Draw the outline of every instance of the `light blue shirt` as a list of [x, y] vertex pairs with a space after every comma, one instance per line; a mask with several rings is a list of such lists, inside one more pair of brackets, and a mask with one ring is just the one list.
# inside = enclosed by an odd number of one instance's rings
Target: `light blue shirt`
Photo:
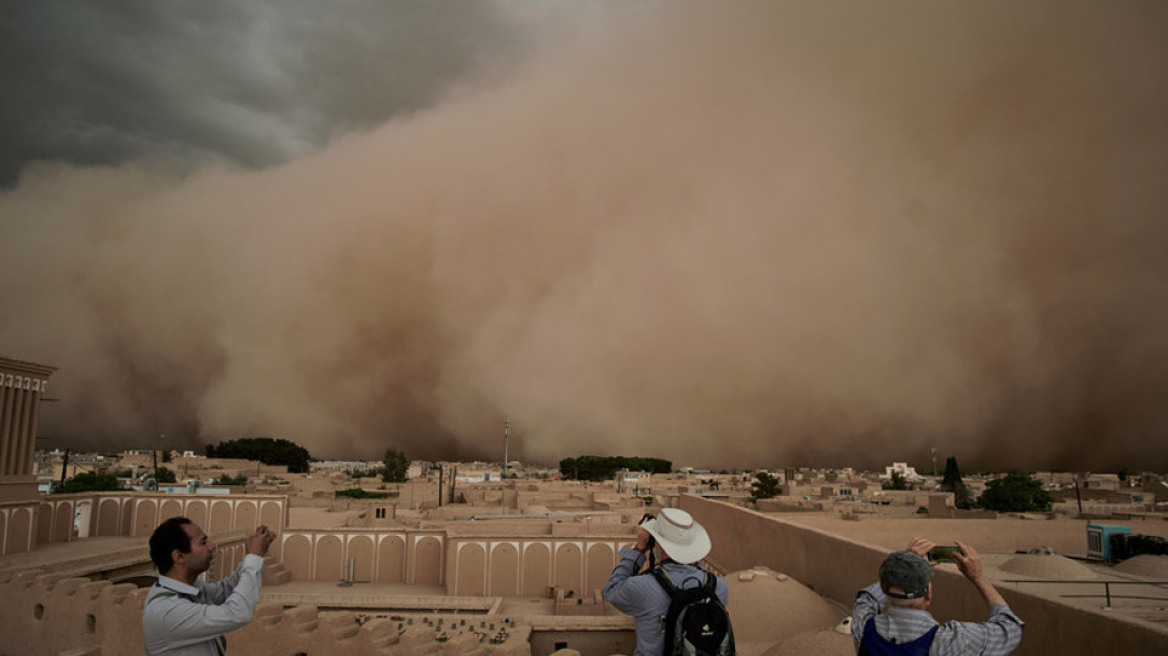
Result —
[[[647, 556], [635, 549], [623, 549], [619, 551], [620, 559], [603, 591], [604, 599], [621, 611], [635, 618], [636, 649], [633, 656], [662, 656], [665, 644], [665, 631], [664, 620], [670, 605], [671, 598], [656, 578], [648, 574], [636, 576]], [[705, 571], [696, 566], [668, 562], [661, 566], [678, 589], [683, 589], [699, 587], [705, 582]], [[724, 606], [728, 601], [728, 586], [723, 579], [717, 578], [716, 595]]]
[[[983, 623], [951, 621], [939, 627], [929, 652], [931, 656], [946, 654], [979, 654], [987, 656], [1004, 656], [1014, 650], [1020, 642], [1024, 623], [1005, 604], [996, 604], [991, 608], [989, 619]], [[879, 613], [888, 601], [878, 582], [859, 591], [855, 599], [851, 626], [855, 647], [859, 650], [865, 624], [874, 618], [876, 630], [883, 638], [901, 643], [912, 641], [939, 624], [928, 611], [891, 606], [887, 613]]]
[[251, 621], [258, 599], [261, 583], [262, 557], [249, 553], [234, 573], [225, 579], [211, 583], [196, 581], [194, 586], [162, 575], [146, 597], [143, 615], [143, 630], [146, 653], [150, 656], [225, 656], [224, 634], [241, 627]]

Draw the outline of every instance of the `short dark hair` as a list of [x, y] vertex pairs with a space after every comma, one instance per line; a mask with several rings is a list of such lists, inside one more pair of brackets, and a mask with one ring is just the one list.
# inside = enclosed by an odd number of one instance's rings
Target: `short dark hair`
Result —
[[185, 517], [173, 517], [166, 520], [155, 529], [149, 541], [150, 555], [160, 574], [166, 574], [174, 565], [172, 554], [176, 549], [184, 553], [190, 553], [191, 547], [191, 540], [183, 526], [194, 522]]

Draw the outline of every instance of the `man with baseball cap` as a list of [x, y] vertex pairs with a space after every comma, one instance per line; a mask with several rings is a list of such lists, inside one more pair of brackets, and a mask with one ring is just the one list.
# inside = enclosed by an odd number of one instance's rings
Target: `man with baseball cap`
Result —
[[[665, 646], [665, 617], [670, 607], [671, 597], [654, 576], [636, 576], [651, 553], [658, 566], [679, 590], [700, 587], [706, 581], [706, 572], [698, 563], [710, 552], [711, 544], [707, 532], [690, 514], [680, 509], [665, 508], [655, 518], [646, 520], [638, 527], [636, 545], [631, 549], [620, 549], [620, 559], [604, 589], [603, 598], [619, 610], [635, 617], [636, 649], [633, 656], [661, 656]], [[724, 606], [728, 600], [728, 586], [722, 578], [716, 578], [715, 594]]]
[[[892, 553], [881, 563], [879, 581], [859, 591], [855, 597], [851, 628], [857, 653], [861, 655], [908, 654], [929, 655], [975, 653], [991, 656], [1003, 656], [1013, 651], [1019, 644], [1024, 623], [1011, 611], [1003, 598], [983, 572], [979, 556], [973, 548], [960, 542], [955, 543], [961, 549], [950, 556], [960, 571], [977, 589], [990, 608], [990, 617], [985, 623], [953, 622], [940, 625], [927, 610], [932, 598], [933, 566], [924, 558], [936, 544], [926, 539], [915, 537], [906, 550]], [[880, 613], [887, 603], [887, 613]]]

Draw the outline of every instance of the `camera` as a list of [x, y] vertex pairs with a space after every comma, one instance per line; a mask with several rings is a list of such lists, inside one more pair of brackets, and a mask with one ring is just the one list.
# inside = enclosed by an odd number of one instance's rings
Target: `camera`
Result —
[[954, 562], [951, 554], [962, 552], [959, 546], [934, 546], [927, 554], [929, 561], [938, 563], [943, 562]]

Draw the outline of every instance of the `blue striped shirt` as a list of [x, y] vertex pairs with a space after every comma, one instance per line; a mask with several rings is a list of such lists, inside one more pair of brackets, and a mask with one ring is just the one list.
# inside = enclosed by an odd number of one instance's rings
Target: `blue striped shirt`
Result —
[[[650, 575], [636, 576], [646, 558], [645, 554], [633, 549], [622, 549], [619, 553], [621, 558], [603, 591], [604, 599], [621, 611], [635, 617], [636, 648], [633, 656], [661, 656], [664, 650], [665, 636], [664, 619], [670, 604], [670, 598], [657, 579]], [[705, 571], [696, 566], [667, 562], [661, 566], [679, 589], [698, 587], [705, 581]], [[715, 592], [724, 606], [728, 601], [728, 586], [723, 579], [718, 578]]]
[[[962, 654], [982, 654], [986, 656], [1005, 656], [1014, 650], [1020, 642], [1024, 623], [1005, 604], [996, 604], [991, 608], [989, 618], [985, 623], [949, 622], [939, 627], [929, 652], [931, 656]], [[888, 599], [877, 582], [857, 592], [854, 604], [851, 628], [855, 647], [859, 650], [865, 624], [874, 617], [876, 631], [886, 639], [900, 643], [912, 641], [939, 624], [928, 611], [891, 606], [886, 614], [880, 614]]]

